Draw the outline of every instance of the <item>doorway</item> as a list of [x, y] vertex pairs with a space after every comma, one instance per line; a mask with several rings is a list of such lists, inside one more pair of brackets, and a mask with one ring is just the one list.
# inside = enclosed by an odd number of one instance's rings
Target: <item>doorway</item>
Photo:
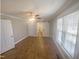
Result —
[[37, 34], [38, 36], [49, 37], [49, 23], [47, 22], [37, 22]]

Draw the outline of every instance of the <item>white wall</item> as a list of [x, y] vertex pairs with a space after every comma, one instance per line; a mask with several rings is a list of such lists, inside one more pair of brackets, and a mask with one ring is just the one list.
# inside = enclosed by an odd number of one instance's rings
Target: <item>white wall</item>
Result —
[[51, 21], [50, 22], [50, 31], [49, 34], [50, 32], [50, 37], [54, 39], [56, 39], [56, 19], [55, 19]]
[[15, 43], [17, 43], [28, 36], [28, 35], [27, 22], [22, 19], [22, 20], [13, 19], [12, 22], [13, 30]]
[[35, 22], [28, 22], [28, 36], [36, 36], [37, 27], [37, 23]]
[[[2, 30], [1, 25], [1, 21], [2, 19], [9, 20], [12, 22], [13, 33], [14, 37], [13, 35], [14, 39], [15, 44], [16, 44], [28, 36], [28, 32], [27, 23], [26, 21], [22, 19], [12, 18], [5, 18], [5, 15], [4, 17], [3, 15], [4, 19], [3, 17], [0, 21], [0, 29], [1, 27], [0, 32], [0, 54], [1, 52], [1, 46], [2, 48], [1, 44], [1, 40], [2, 42], [1, 37], [1, 28]], [[4, 36], [3, 35], [3, 37], [4, 37]]]
[[0, 54], [1, 52], [1, 18], [0, 20]]
[[47, 37], [49, 36], [49, 23], [47, 22], [29, 22], [28, 25], [28, 36], [37, 36], [37, 23], [41, 23], [39, 24], [42, 25], [44, 29], [44, 36]]

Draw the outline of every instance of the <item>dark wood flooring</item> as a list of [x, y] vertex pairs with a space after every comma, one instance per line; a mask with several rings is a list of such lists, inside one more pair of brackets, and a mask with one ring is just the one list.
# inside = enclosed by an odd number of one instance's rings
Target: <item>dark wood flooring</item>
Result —
[[29, 37], [25, 39], [17, 44], [15, 48], [1, 55], [4, 56], [2, 59], [57, 59], [57, 56], [56, 49], [53, 42], [52, 43], [52, 39], [43, 37], [44, 38], [30, 37]]

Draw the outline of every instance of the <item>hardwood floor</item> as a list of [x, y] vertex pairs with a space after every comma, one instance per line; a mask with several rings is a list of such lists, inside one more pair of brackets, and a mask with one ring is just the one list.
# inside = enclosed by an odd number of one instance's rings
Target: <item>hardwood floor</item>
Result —
[[0, 59], [17, 59], [15, 57], [16, 53], [15, 55], [15, 49], [12, 49], [8, 51], [2, 54], [1, 53], [1, 58]]
[[53, 41], [49, 38], [46, 38], [44, 37], [40, 39], [35, 37], [29, 37], [25, 39], [17, 44], [15, 48], [1, 55], [5, 57], [1, 59], [57, 59], [56, 48], [54, 47], [54, 43], [51, 42]]

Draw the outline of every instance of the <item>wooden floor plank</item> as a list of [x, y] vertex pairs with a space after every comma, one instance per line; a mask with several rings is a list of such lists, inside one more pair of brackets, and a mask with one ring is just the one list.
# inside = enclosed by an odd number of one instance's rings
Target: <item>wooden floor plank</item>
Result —
[[1, 54], [5, 57], [3, 58], [1, 59], [57, 59], [55, 48], [53, 42], [52, 44], [52, 40], [50, 38], [46, 38], [44, 37], [40, 39], [36, 37], [29, 37], [20, 42], [16, 45], [15, 49], [14, 49], [3, 54]]

